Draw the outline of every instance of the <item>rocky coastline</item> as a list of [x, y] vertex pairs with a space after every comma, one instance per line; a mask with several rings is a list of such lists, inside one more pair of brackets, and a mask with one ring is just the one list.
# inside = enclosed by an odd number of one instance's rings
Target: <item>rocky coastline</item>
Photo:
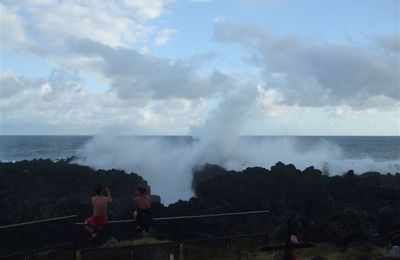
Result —
[[[153, 215], [160, 217], [261, 210], [270, 209], [271, 238], [278, 240], [283, 238], [287, 218], [297, 221], [301, 238], [308, 241], [347, 244], [357, 242], [368, 242], [376, 244], [385, 244], [394, 232], [400, 230], [400, 174], [369, 172], [357, 175], [350, 171], [340, 176], [329, 176], [311, 166], [302, 171], [291, 164], [286, 165], [279, 162], [270, 169], [258, 167], [247, 168], [241, 171], [229, 171], [217, 165], [205, 165], [194, 170], [192, 186], [195, 196], [186, 201], [180, 200], [166, 207], [155, 200], [153, 204]], [[47, 159], [13, 162], [0, 162], [0, 209], [3, 213], [0, 217], [0, 225], [53, 217], [75, 214], [83, 221], [90, 213], [89, 198], [94, 184], [110, 185], [115, 203], [109, 206], [109, 219], [132, 219], [132, 199], [135, 187], [140, 184], [150, 188], [147, 182], [137, 173], [128, 173], [118, 170], [97, 170], [73, 163], [71, 158], [55, 162]]]

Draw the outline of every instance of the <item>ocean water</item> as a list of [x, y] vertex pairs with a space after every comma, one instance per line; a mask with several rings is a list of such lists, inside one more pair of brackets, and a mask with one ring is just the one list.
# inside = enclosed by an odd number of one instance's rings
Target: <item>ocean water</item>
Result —
[[191, 188], [192, 178], [192, 170], [202, 166], [206, 163], [217, 164], [229, 170], [239, 171], [249, 167], [260, 166], [268, 169], [278, 161], [285, 163], [293, 163], [298, 169], [302, 170], [309, 166], [313, 166], [330, 175], [342, 174], [353, 169], [357, 175], [369, 171], [377, 171], [383, 173], [400, 173], [400, 137], [368, 137], [302, 136], [298, 137], [292, 136], [287, 137], [271, 136], [247, 136], [238, 138], [228, 135], [219, 137], [195, 138], [188, 136], [74, 136], [0, 136], [0, 158], [1, 162], [10, 161], [29, 160], [37, 158], [46, 158], [54, 160], [75, 156], [75, 162], [84, 165], [97, 169], [118, 169], [139, 174], [146, 180], [152, 188], [152, 192], [161, 196], [163, 203], [171, 203], [180, 199], [187, 199], [194, 195]]
[[0, 136], [0, 161], [4, 162], [36, 159], [43, 158], [54, 160], [78, 155], [77, 151], [91, 139], [91, 136]]
[[[300, 153], [306, 150], [310, 150], [324, 142], [336, 145], [340, 148], [344, 159], [355, 159], [370, 158], [379, 162], [400, 160], [400, 136], [291, 136], [287, 137], [267, 136], [247, 136], [242, 138], [252, 142], [259, 142], [262, 140], [267, 140], [271, 141], [284, 138], [289, 140], [293, 143], [295, 148]], [[0, 136], [0, 161], [4, 162], [45, 158], [54, 160], [74, 156], [82, 156], [81, 149], [90, 141], [95, 137], [92, 136]], [[189, 136], [142, 136], [143, 139], [161, 139], [173, 145], [181, 145], [196, 142], [196, 139]], [[120, 138], [130, 139], [130, 137], [125, 136]]]

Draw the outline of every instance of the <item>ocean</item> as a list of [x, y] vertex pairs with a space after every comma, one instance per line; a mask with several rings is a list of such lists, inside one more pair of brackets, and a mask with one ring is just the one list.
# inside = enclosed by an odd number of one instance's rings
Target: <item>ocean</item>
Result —
[[118, 169], [139, 174], [148, 182], [154, 193], [160, 195], [165, 203], [171, 203], [180, 199], [187, 199], [194, 195], [191, 187], [193, 170], [208, 163], [217, 164], [229, 170], [240, 171], [248, 167], [260, 166], [268, 169], [279, 161], [286, 164], [293, 163], [298, 169], [303, 170], [307, 167], [313, 166], [329, 175], [339, 175], [353, 169], [357, 175], [370, 171], [394, 174], [400, 172], [400, 137], [328, 136], [247, 136], [238, 138], [227, 135], [216, 138], [194, 138], [190, 136], [33, 136], [0, 136], [0, 161], [5, 162], [10, 162], [43, 158], [55, 160], [76, 156], [74, 162], [97, 169]]
[[[296, 149], [300, 150], [310, 149], [321, 142], [328, 142], [339, 146], [343, 154], [343, 159], [359, 159], [368, 157], [380, 162], [400, 160], [400, 136], [291, 136], [287, 137], [279, 136], [247, 136], [243, 138], [255, 141], [266, 140], [273, 140], [281, 138], [286, 138], [294, 141]], [[88, 142], [94, 138], [93, 136], [52, 136], [0, 136], [0, 161], [4, 162], [36, 159], [43, 158], [55, 160], [74, 156], [78, 157], [81, 156], [80, 151]], [[154, 138], [167, 140], [172, 143], [192, 142], [196, 140], [189, 136], [143, 136], [142, 139], [154, 139]], [[131, 137], [122, 137], [128, 139]]]

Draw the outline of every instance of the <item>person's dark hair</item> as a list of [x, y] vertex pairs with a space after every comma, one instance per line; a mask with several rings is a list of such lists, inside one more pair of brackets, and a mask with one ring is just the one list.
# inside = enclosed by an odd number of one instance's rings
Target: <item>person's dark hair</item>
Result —
[[95, 194], [97, 195], [101, 195], [103, 191], [103, 189], [102, 185], [96, 185], [94, 188]]
[[139, 193], [143, 195], [144, 194], [147, 192], [147, 188], [143, 186], [139, 186], [136, 188]]

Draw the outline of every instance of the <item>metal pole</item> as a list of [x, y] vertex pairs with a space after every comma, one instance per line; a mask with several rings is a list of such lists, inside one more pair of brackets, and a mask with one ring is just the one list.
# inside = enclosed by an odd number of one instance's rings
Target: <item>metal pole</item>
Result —
[[179, 245], [179, 260], [183, 260], [185, 259], [184, 252], [184, 244], [182, 241]]
[[72, 229], [73, 235], [72, 233], [73, 243], [73, 251], [74, 249], [73, 258], [74, 260], [78, 260], [77, 249], [77, 226], [75, 224], [77, 220], [77, 219], [76, 215], [73, 219], [72, 224]]

